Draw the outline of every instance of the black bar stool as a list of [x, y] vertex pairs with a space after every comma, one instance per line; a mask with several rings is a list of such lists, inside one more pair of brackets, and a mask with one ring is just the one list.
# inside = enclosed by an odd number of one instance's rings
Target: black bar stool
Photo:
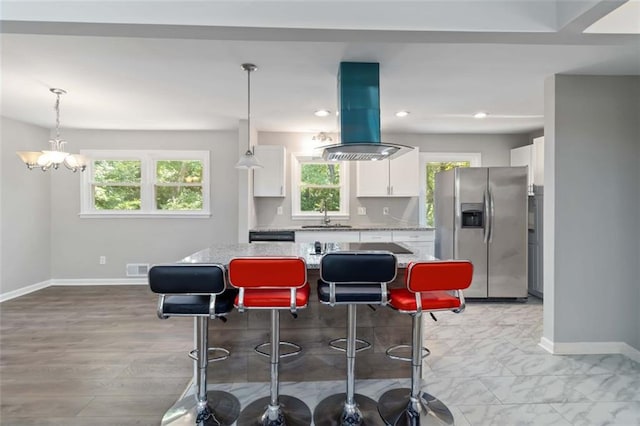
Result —
[[347, 371], [346, 392], [329, 396], [320, 402], [314, 410], [314, 424], [318, 426], [341, 425], [368, 425], [383, 424], [377, 410], [377, 402], [361, 394], [355, 394], [355, 362], [356, 352], [371, 347], [368, 344], [360, 348], [356, 348], [356, 308], [358, 304], [383, 305], [387, 304], [387, 284], [396, 278], [397, 268], [397, 259], [392, 253], [381, 251], [362, 252], [337, 252], [325, 254], [320, 261], [320, 278], [317, 289], [320, 302], [331, 306], [340, 305], [347, 305], [347, 325], [346, 352]]
[[[397, 345], [387, 349], [387, 355], [393, 359], [412, 362], [411, 389], [393, 389], [382, 395], [378, 404], [379, 413], [387, 425], [417, 426], [421, 424], [453, 424], [454, 420], [452, 413], [440, 400], [422, 391], [422, 360], [431, 353], [427, 349], [422, 347], [422, 312], [446, 311], [463, 312], [465, 305], [462, 290], [468, 288], [472, 281], [473, 267], [469, 261], [434, 261], [412, 263], [408, 265], [405, 278], [406, 288], [390, 290], [389, 306], [403, 313], [412, 315], [412, 345]], [[411, 348], [411, 358], [394, 354], [399, 348]]]
[[[295, 315], [298, 309], [306, 308], [310, 292], [307, 280], [307, 271], [304, 259], [297, 257], [245, 257], [247, 258], [233, 258], [229, 264], [229, 283], [240, 290], [235, 303], [239, 311], [255, 309], [267, 309], [271, 311], [270, 354], [270, 396], [255, 400], [243, 409], [238, 420], [238, 426], [252, 425], [273, 426], [306, 426], [311, 424], [311, 410], [301, 399], [279, 393], [279, 359], [285, 356], [280, 354], [280, 345], [292, 346], [291, 342], [280, 342], [279, 310], [288, 310]], [[254, 349], [260, 354], [266, 354], [260, 348], [264, 345], [259, 345]], [[287, 356], [300, 352], [297, 350]]]
[[196, 348], [188, 354], [196, 363], [195, 385], [196, 389], [195, 395], [188, 394], [174, 404], [164, 415], [160, 425], [183, 426], [225, 426], [233, 424], [239, 416], [240, 404], [236, 397], [226, 392], [218, 391], [207, 391], [207, 372], [208, 362], [221, 361], [229, 357], [229, 352], [224, 348], [208, 348], [208, 329], [209, 319], [219, 318], [226, 322], [225, 315], [232, 310], [237, 289], [226, 289], [224, 266], [217, 264], [173, 264], [153, 266], [149, 272], [149, 284], [152, 291], [160, 294], [157, 309], [158, 316], [162, 319], [174, 316], [196, 318]]

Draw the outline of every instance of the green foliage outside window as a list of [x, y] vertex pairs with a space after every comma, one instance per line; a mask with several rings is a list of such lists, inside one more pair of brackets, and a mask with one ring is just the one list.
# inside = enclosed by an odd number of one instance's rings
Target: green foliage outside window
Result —
[[456, 167], [470, 167], [470, 161], [463, 161], [461, 162], [431, 162], [427, 163], [426, 178], [426, 198], [425, 202], [426, 206], [427, 226], [433, 227], [435, 225], [434, 218], [434, 204], [435, 182], [435, 176], [438, 172], [452, 169]]
[[300, 197], [301, 212], [308, 212], [319, 211], [325, 202], [328, 211], [340, 212], [340, 165], [331, 163], [302, 163], [301, 168]]
[[[96, 210], [141, 210], [141, 182], [142, 166], [140, 160], [98, 160], [93, 163], [93, 185], [94, 205]], [[155, 207], [160, 210], [203, 210], [202, 182], [203, 178], [203, 162], [196, 160], [163, 160], [156, 163]]]
[[157, 182], [162, 183], [202, 183], [203, 165], [201, 161], [193, 160], [163, 160], [161, 161], [157, 161], [156, 166]]
[[94, 162], [94, 184], [93, 188], [94, 194], [94, 202], [96, 210], [138, 210], [142, 207], [140, 197], [141, 191], [140, 185], [141, 179], [141, 162], [136, 160], [102, 160]]
[[203, 207], [202, 186], [198, 184], [202, 183], [203, 165], [201, 161], [193, 160], [164, 160], [156, 162], [156, 181], [165, 185], [157, 185], [155, 194], [156, 208], [160, 210], [201, 210]]

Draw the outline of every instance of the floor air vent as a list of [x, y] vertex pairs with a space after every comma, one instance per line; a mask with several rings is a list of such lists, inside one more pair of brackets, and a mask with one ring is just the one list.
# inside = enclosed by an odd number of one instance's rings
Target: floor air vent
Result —
[[126, 277], [146, 277], [148, 273], [149, 269], [149, 264], [142, 264], [137, 263], [133, 264], [126, 264]]

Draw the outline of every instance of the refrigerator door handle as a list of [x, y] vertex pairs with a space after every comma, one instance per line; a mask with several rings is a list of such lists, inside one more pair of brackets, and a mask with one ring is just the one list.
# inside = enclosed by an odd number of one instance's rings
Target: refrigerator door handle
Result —
[[490, 244], [492, 242], [493, 232], [493, 225], [495, 217], [495, 213], [493, 195], [490, 189], [488, 189], [489, 206], [490, 226], [489, 225], [488, 240]]
[[483, 240], [485, 244], [489, 241], [491, 223], [490, 222], [490, 202], [489, 198], [490, 196], [487, 188], [483, 196], [484, 214], [485, 217], [483, 231]]

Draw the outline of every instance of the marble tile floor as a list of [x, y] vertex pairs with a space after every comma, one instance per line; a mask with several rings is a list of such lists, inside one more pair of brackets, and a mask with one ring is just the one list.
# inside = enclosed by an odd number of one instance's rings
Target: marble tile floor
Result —
[[[553, 356], [538, 346], [542, 329], [542, 302], [532, 297], [527, 303], [491, 303], [471, 302], [464, 313], [457, 315], [450, 313], [437, 314], [437, 323], [425, 316], [425, 345], [433, 352], [423, 363], [424, 390], [439, 398], [449, 406], [458, 425], [640, 425], [640, 364], [622, 355]], [[344, 381], [284, 382], [281, 388], [283, 394], [295, 395], [303, 400], [313, 409], [318, 402], [330, 394], [344, 391]], [[212, 383], [211, 388], [229, 391], [238, 397], [243, 407], [258, 395], [268, 396], [268, 383]], [[376, 400], [389, 389], [409, 386], [409, 379], [357, 380], [356, 391]]]

